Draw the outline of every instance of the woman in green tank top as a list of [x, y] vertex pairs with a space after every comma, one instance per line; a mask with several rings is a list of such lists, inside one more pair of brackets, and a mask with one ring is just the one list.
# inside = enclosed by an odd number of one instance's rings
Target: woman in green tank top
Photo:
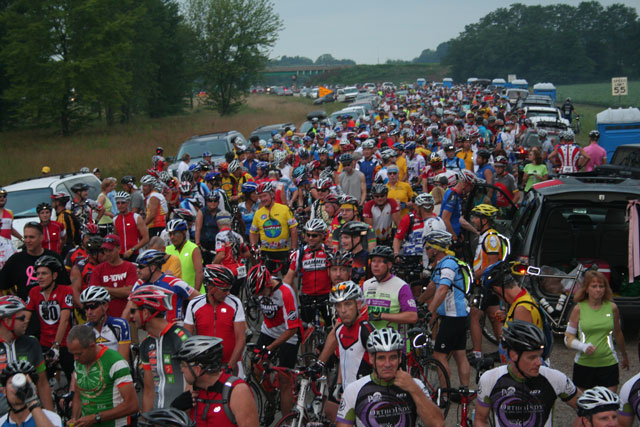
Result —
[[588, 389], [596, 386], [604, 386], [616, 392], [619, 384], [619, 361], [614, 346], [613, 337], [622, 353], [622, 359], [620, 366], [624, 369], [630, 368], [624, 340], [620, 324], [619, 311], [616, 304], [612, 302], [612, 293], [605, 275], [597, 271], [588, 271], [585, 275], [582, 285], [574, 297], [575, 304], [565, 334], [565, 343], [568, 348], [578, 350], [574, 361], [573, 380], [576, 386], [582, 390]]

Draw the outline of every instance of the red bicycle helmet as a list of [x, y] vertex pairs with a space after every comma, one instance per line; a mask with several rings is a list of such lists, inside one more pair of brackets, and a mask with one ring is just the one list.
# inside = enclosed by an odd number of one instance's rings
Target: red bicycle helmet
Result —
[[246, 282], [250, 290], [256, 295], [260, 293], [265, 287], [270, 286], [271, 278], [271, 274], [263, 264], [257, 264], [249, 270], [246, 278]]

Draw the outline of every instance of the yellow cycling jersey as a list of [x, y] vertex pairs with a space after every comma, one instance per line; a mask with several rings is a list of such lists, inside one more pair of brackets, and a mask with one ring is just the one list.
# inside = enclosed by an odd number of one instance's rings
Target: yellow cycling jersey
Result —
[[262, 250], [269, 251], [284, 251], [290, 249], [289, 242], [290, 228], [298, 225], [298, 224], [292, 212], [288, 206], [274, 202], [270, 210], [265, 207], [261, 207], [254, 215], [250, 231], [252, 233], [260, 235], [261, 246]]
[[528, 292], [524, 288], [522, 291], [516, 298], [509, 308], [507, 315], [505, 320], [504, 327], [508, 327], [509, 323], [514, 320], [514, 312], [517, 307], [522, 307], [530, 311], [532, 319], [532, 323], [539, 327], [541, 329], [543, 329], [543, 324], [540, 311], [538, 304]]

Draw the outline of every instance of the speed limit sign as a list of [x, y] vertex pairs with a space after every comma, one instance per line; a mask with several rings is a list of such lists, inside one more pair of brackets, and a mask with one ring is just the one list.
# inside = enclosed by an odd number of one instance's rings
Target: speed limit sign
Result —
[[627, 77], [618, 77], [616, 78], [612, 78], [612, 95], [615, 96], [619, 96], [626, 95], [628, 94], [627, 83]]

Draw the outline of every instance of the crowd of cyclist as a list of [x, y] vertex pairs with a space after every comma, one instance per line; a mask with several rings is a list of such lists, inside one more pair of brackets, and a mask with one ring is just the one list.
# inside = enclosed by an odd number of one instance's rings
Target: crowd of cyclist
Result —
[[[182, 158], [175, 177], [169, 171], [160, 146], [138, 188], [135, 177], [116, 178], [105, 178], [97, 201], [88, 199], [88, 186], [76, 183], [71, 194], [58, 193], [35, 208], [41, 221], [28, 223], [21, 234], [11, 227], [11, 213], [4, 209], [8, 193], [0, 192], [3, 238], [19, 237], [24, 248], [9, 258], [0, 272], [0, 331], [3, 404], [9, 425], [59, 425], [64, 408], [49, 384], [68, 383], [70, 413], [62, 415], [74, 426], [165, 425], [269, 425], [273, 420], [261, 418], [244, 377], [252, 374], [242, 362], [249, 339], [257, 342], [258, 355], [283, 368], [296, 368], [303, 343], [318, 312], [326, 334], [325, 345], [305, 371], [312, 379], [323, 374], [334, 353], [340, 354], [338, 380], [331, 390], [326, 416], [337, 425], [444, 425], [443, 416], [424, 383], [405, 372], [408, 327], [420, 323], [434, 324], [434, 357], [447, 368], [455, 361], [460, 385], [470, 387], [470, 371], [483, 359], [480, 320], [485, 313], [499, 338], [503, 365], [480, 376], [475, 423], [483, 426], [491, 415], [497, 425], [550, 425], [553, 403], [558, 397], [576, 409], [584, 425], [603, 425], [603, 417], [631, 422], [638, 414], [637, 377], [622, 388], [622, 406], [615, 381], [576, 386], [565, 374], [543, 365], [546, 356], [542, 319], [536, 301], [519, 285], [508, 262], [509, 242], [492, 224], [503, 208], [520, 200], [521, 194], [556, 171], [567, 172], [603, 161], [576, 145], [571, 131], [562, 133], [555, 147], [542, 130], [537, 130], [543, 149], [530, 151], [531, 166], [518, 169], [518, 137], [534, 125], [498, 94], [475, 87], [434, 88], [427, 85], [398, 98], [393, 91], [380, 91], [376, 108], [360, 118], [340, 117], [337, 124], [315, 118], [308, 133], [274, 132], [268, 142], [252, 136], [247, 147], [238, 139], [222, 164], [213, 164], [209, 153], [192, 165], [188, 155]], [[580, 313], [567, 331], [567, 345], [581, 353], [591, 368], [589, 356], [606, 344], [588, 341], [613, 332], [585, 335]], [[282, 415], [292, 411], [294, 384], [287, 375], [278, 374]], [[254, 337], [247, 333], [248, 298], [257, 298], [263, 319]], [[462, 258], [462, 243], [470, 236], [477, 249], [467, 265]], [[486, 291], [481, 304], [469, 304], [476, 287]], [[473, 198], [470, 220], [463, 217], [463, 203]], [[468, 356], [465, 346], [469, 327], [474, 349]], [[24, 373], [28, 384], [19, 388], [13, 378]], [[427, 317], [418, 316], [418, 306], [426, 306]], [[478, 184], [488, 183], [503, 190], [498, 192]], [[597, 373], [610, 381], [611, 371]], [[589, 134], [597, 146], [597, 133]]]

